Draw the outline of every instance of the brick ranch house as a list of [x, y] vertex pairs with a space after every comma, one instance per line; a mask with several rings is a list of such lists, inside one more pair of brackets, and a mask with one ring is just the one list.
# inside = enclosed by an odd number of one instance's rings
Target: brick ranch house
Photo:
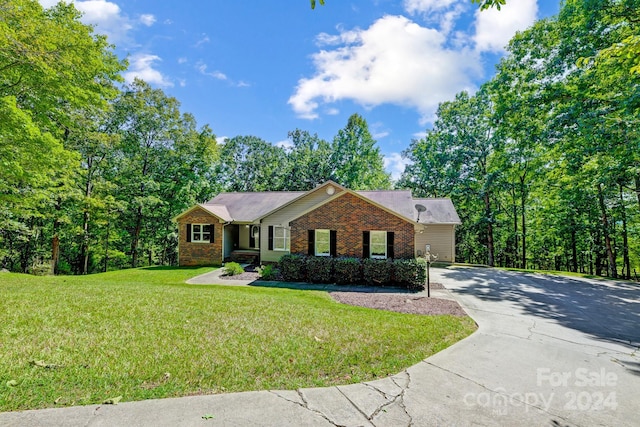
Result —
[[329, 181], [307, 192], [291, 191], [271, 192], [221, 193], [208, 202], [196, 205], [174, 218], [179, 228], [179, 264], [183, 266], [206, 265], [219, 265], [228, 260], [253, 261], [264, 263], [275, 263], [286, 253], [322, 256], [346, 256], [362, 258], [409, 258], [423, 256], [426, 245], [430, 245], [431, 252], [440, 261], [451, 262], [455, 261], [455, 228], [460, 220], [450, 199], [444, 198], [414, 199], [410, 191], [398, 190], [372, 191], [354, 191]]

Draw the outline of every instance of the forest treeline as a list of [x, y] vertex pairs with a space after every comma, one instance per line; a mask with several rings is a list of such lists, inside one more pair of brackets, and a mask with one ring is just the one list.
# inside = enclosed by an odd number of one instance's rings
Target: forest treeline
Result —
[[611, 47], [638, 34], [639, 10], [635, 0], [566, 0], [558, 17], [541, 21], [513, 38], [493, 78], [473, 94], [463, 93], [440, 105], [435, 122], [424, 138], [412, 141], [403, 155], [411, 162], [395, 184], [384, 170], [383, 158], [364, 118], [355, 113], [329, 142], [306, 130], [291, 130], [287, 144], [278, 147], [256, 136], [239, 136], [219, 141], [208, 125], [199, 126], [193, 116], [180, 110], [180, 102], [140, 80], [124, 85], [121, 76], [128, 63], [117, 58], [107, 40], [80, 22], [80, 15], [72, 5], [59, 4], [47, 10], [31, 0], [0, 0], [0, 267], [15, 271], [48, 270], [52, 264], [57, 273], [81, 274], [135, 266], [177, 263], [177, 229], [172, 219], [191, 205], [208, 200], [221, 191], [307, 190], [329, 178], [351, 189], [409, 188], [417, 196], [452, 197], [463, 222], [457, 232], [457, 261], [523, 268], [529, 267], [587, 272], [615, 277], [630, 277], [640, 265], [640, 141], [638, 137], [639, 77], [634, 56], [611, 54]]

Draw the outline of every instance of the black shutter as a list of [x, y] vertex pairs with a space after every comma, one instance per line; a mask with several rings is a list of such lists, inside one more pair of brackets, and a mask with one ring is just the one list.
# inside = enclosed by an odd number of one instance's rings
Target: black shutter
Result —
[[310, 256], [314, 256], [315, 254], [315, 230], [308, 230], [308, 255]]
[[249, 228], [249, 244], [250, 248], [255, 248], [256, 246], [256, 240], [254, 236], [254, 225], [251, 225]]
[[363, 231], [363, 252], [362, 257], [365, 258], [369, 258], [370, 256], [370, 235], [369, 231]]
[[215, 239], [214, 234], [215, 228], [214, 224], [210, 224], [210, 243], [214, 243]]
[[335, 230], [331, 230], [330, 233], [330, 254], [333, 258], [337, 256], [337, 241], [336, 243], [337, 237], [337, 231]]
[[192, 230], [191, 224], [186, 224], [186, 228], [187, 232], [186, 240], [187, 242], [191, 242], [191, 235], [192, 233], [191, 228]]
[[274, 228], [273, 226], [269, 226], [268, 229], [268, 250], [273, 250], [273, 246], [274, 246], [273, 242], [274, 238]]
[[387, 258], [392, 259], [394, 258], [394, 232], [387, 232]]

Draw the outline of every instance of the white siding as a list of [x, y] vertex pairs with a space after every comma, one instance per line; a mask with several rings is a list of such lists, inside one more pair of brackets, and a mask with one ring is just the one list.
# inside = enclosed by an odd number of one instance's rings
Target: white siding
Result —
[[262, 221], [261, 231], [260, 236], [261, 260], [268, 262], [277, 262], [284, 254], [288, 254], [288, 251], [270, 251], [268, 248], [268, 227], [280, 225], [288, 227], [290, 221], [298, 217], [303, 213], [308, 211], [330, 198], [335, 197], [343, 191], [342, 189], [335, 187], [335, 194], [329, 195], [325, 192], [326, 188], [322, 187], [317, 190], [310, 193], [266, 217]]
[[437, 261], [451, 262], [455, 261], [455, 225], [427, 225], [424, 233], [416, 233], [416, 257], [419, 250], [423, 255], [424, 253], [426, 243], [431, 245], [431, 255], [437, 255]]

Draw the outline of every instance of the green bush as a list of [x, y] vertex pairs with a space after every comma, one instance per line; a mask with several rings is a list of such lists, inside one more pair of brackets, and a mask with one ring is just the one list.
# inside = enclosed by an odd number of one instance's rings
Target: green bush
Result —
[[426, 260], [422, 258], [418, 259], [399, 259], [394, 261], [394, 282], [410, 290], [423, 290], [426, 280]]
[[255, 268], [258, 273], [261, 279], [266, 280], [275, 280], [277, 277], [276, 271], [273, 265], [269, 264]]
[[377, 286], [382, 286], [390, 284], [393, 270], [393, 264], [391, 260], [365, 259], [363, 261], [363, 279], [367, 284]]
[[308, 280], [314, 283], [329, 283], [334, 281], [333, 268], [333, 258], [329, 257], [308, 257], [306, 261], [307, 275]]
[[282, 256], [278, 264], [283, 281], [306, 281], [306, 257], [301, 255], [288, 254], [283, 256]]
[[361, 268], [361, 262], [358, 258], [346, 257], [334, 259], [334, 274], [335, 282], [339, 284], [347, 285], [360, 283], [362, 281]]
[[28, 272], [33, 275], [38, 276], [43, 276], [51, 274], [51, 264], [47, 262], [42, 262], [44, 263], [39, 263], [35, 264], [29, 268]]
[[238, 275], [244, 273], [244, 270], [242, 266], [236, 262], [229, 262], [224, 265], [223, 269], [225, 275], [230, 276]]

